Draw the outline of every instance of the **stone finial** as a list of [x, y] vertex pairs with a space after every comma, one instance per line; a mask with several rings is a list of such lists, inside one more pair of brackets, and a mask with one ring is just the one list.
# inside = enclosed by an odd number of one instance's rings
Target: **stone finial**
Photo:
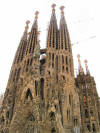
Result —
[[55, 11], [56, 4], [52, 4], [52, 12], [56, 12]]
[[61, 15], [64, 15], [64, 8], [66, 7], [62, 6], [60, 7], [61, 13]]
[[80, 54], [77, 55], [79, 66], [79, 73], [83, 73], [83, 69], [81, 65]]
[[26, 22], [25, 30], [27, 31], [28, 30], [30, 21], [28, 19]]
[[83, 62], [85, 63], [86, 73], [89, 74], [88, 65], [87, 66], [88, 61], [86, 60]]
[[37, 21], [38, 17], [39, 12], [37, 10], [35, 13], [35, 18]]
[[27, 26], [30, 22], [28, 19], [26, 22], [26, 24]]

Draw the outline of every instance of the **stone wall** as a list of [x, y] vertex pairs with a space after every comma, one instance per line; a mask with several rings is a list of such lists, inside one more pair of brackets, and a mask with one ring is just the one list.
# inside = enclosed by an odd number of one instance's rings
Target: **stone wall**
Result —
[[1, 94], [0, 97], [0, 107], [1, 107], [3, 99], [3, 94]]

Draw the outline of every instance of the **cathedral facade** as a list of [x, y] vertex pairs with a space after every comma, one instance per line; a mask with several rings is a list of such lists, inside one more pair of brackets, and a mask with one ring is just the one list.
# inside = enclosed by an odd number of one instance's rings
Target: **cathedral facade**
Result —
[[100, 133], [100, 105], [99, 98], [97, 93], [96, 86], [94, 79], [90, 74], [88, 68], [86, 61], [86, 73], [84, 73], [80, 60], [80, 56], [78, 56], [79, 66], [79, 73], [75, 79], [74, 72], [72, 50], [70, 38], [65, 18], [64, 13], [64, 9], [63, 5], [60, 9], [61, 11], [61, 16], [59, 28], [58, 28], [55, 10], [55, 3], [52, 6], [52, 12], [48, 32], [46, 48], [44, 49], [40, 49], [40, 45], [39, 36], [40, 33], [38, 29], [38, 16], [39, 12], [37, 11], [35, 14], [35, 19], [30, 32], [28, 34], [29, 21], [27, 21], [24, 33], [22, 37], [15, 56], [10, 73], [10, 74], [2, 105], [0, 112], [0, 133]]

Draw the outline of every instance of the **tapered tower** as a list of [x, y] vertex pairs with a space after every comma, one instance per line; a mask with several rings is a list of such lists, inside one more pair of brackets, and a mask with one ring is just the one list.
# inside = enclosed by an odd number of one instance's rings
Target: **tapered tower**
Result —
[[18, 48], [13, 62], [9, 78], [5, 94], [4, 95], [3, 103], [1, 109], [0, 116], [1, 120], [0, 129], [3, 129], [0, 131], [8, 132], [9, 130], [9, 128], [13, 115], [14, 108], [16, 95], [16, 91], [19, 77], [20, 77], [20, 75], [22, 68], [22, 64], [25, 52], [25, 50], [27, 43], [27, 37], [28, 27], [29, 21], [27, 21], [26, 24], [24, 33], [22, 37]]
[[[75, 84], [74, 77], [73, 59], [72, 54], [71, 43], [67, 26], [64, 15], [64, 6], [61, 6], [60, 10], [61, 10], [60, 28], [58, 29], [56, 17], [55, 12], [55, 4], [53, 4], [52, 9], [52, 13], [49, 27], [48, 32], [47, 42], [46, 57], [45, 75], [44, 80], [45, 80], [44, 93], [44, 98], [46, 109], [47, 107], [48, 112], [52, 113], [53, 116], [49, 115], [53, 120], [52, 121], [56, 123], [56, 126], [53, 125], [52, 122], [48, 121], [48, 125], [52, 124], [51, 129], [53, 129], [54, 128], [56, 132], [70, 132], [70, 133], [75, 130], [78, 130], [80, 131], [80, 110], [77, 106], [78, 103], [79, 105], [79, 99], [77, 93], [75, 89], [74, 82]], [[52, 118], [54, 115], [56, 119], [56, 120], [60, 121], [60, 124]], [[75, 124], [74, 122], [75, 119]], [[53, 111], [52, 109], [53, 107]]]
[[80, 62], [81, 62], [80, 59], [80, 55], [78, 55], [79, 69], [79, 74], [77, 75], [76, 82], [77, 89], [78, 91], [77, 90], [80, 100], [80, 109], [81, 117], [82, 131], [83, 133], [88, 132], [94, 133], [95, 132], [99, 132], [100, 130], [100, 121], [99, 114], [100, 116], [99, 105], [100, 107], [99, 102], [99, 98], [97, 93], [96, 86], [94, 79], [90, 74], [87, 63], [87, 60], [85, 60], [86, 74], [85, 73], [83, 70], [83, 69]]
[[[87, 61], [85, 61], [86, 71], [86, 75], [83, 70], [80, 59], [80, 55], [78, 55], [79, 68], [79, 72], [76, 79], [74, 76], [74, 69], [71, 42], [68, 29], [65, 18], [64, 11], [64, 6], [61, 6], [60, 9], [61, 15], [59, 28], [58, 28], [55, 10], [55, 3], [52, 6], [52, 12], [49, 25], [48, 32], [46, 48], [44, 49], [40, 49], [40, 42], [39, 37], [40, 33], [38, 30], [38, 16], [39, 12], [37, 10], [35, 14], [35, 19], [30, 32], [28, 32], [28, 27], [29, 21], [27, 21], [24, 33], [22, 37], [17, 51], [14, 59], [4, 98], [2, 106], [0, 110], [0, 133], [85, 133], [92, 132], [90, 133], [99, 132], [100, 120], [100, 112], [99, 110], [100, 106], [100, 102], [99, 102], [95, 84], [94, 79], [90, 74], [89, 69], [88, 71]], [[95, 111], [96, 113], [95, 118], [94, 115]]]

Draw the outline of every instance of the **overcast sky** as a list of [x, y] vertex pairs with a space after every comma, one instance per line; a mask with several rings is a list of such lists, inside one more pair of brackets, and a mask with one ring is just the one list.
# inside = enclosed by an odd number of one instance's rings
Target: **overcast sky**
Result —
[[[15, 54], [16, 51], [25, 27], [25, 23], [27, 19], [31, 21], [30, 25], [30, 29], [34, 19], [34, 14], [37, 9], [40, 12], [39, 17], [39, 28], [41, 32], [40, 41], [41, 39], [41, 48], [45, 47], [46, 43], [45, 44], [47, 33], [47, 29], [49, 22], [51, 14], [51, 7], [52, 3], [56, 3], [56, 14], [58, 22], [58, 26], [59, 24], [60, 16], [60, 12], [59, 7], [62, 5], [66, 6], [65, 7], [65, 15], [70, 35], [71, 41], [74, 44], [72, 48], [73, 51], [74, 65], [75, 70], [78, 69], [77, 57], [77, 53], [81, 55], [81, 61], [84, 68], [84, 60], [86, 59], [88, 60], [88, 64], [91, 75], [94, 76], [96, 82], [97, 88], [100, 97], [100, 43], [100, 16], [99, 1], [97, 0], [0, 0], [0, 93], [4, 92], [6, 88], [7, 83], [11, 67]], [[76, 70], [75, 73], [76, 75]]]

